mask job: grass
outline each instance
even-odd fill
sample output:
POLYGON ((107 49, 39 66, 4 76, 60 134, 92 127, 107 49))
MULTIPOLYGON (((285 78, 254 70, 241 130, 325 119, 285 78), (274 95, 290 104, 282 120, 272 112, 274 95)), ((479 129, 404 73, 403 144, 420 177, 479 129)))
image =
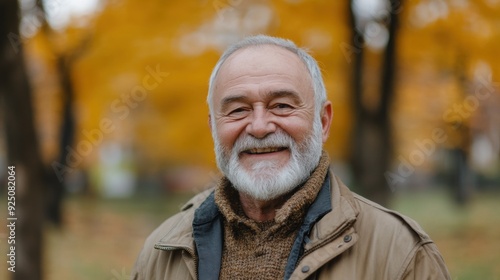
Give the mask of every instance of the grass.
MULTIPOLYGON (((178 211, 181 205, 188 200, 189 196, 184 194, 119 200, 92 199, 80 197, 69 198, 65 203, 65 226, 61 231, 51 227, 46 228, 44 264, 46 279, 54 280, 65 279, 112 279, 116 280, 129 279, 130 271, 147 235, 167 217, 178 211)), ((393 201, 393 208, 417 220, 436 243, 444 257, 454 279, 464 280, 471 279, 500 279, 500 195, 482 194, 476 196, 467 208, 458 208, 451 203, 445 193, 437 192, 407 192, 398 194, 393 201)), ((9 274, 6 268, 6 255, 3 250, 0 259, 0 279, 8 279, 9 274)), ((0 227, 1 248, 5 248, 5 229, 0 227)), ((6 207, 3 202, 0 207, 6 207)))
POLYGON ((463 208, 456 206, 444 192, 430 192, 416 193, 405 193, 398 196, 394 199, 393 208, 415 219, 434 240, 441 252, 447 264, 453 279, 465 280, 470 279, 500 279, 500 195, 493 193, 485 193, 477 195, 473 198, 470 204, 463 208))

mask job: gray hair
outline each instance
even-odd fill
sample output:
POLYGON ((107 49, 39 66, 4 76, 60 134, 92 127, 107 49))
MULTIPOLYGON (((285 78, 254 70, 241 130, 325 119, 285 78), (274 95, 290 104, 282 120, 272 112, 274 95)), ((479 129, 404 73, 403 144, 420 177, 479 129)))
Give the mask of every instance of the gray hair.
POLYGON ((227 59, 229 57, 235 52, 240 49, 243 49, 249 47, 263 45, 274 45, 290 51, 296 54, 303 62, 307 68, 311 77, 315 101, 315 108, 318 116, 321 110, 321 109, 327 98, 326 91, 320 69, 315 59, 304 50, 296 46, 292 41, 280 38, 263 35, 257 35, 244 38, 244 39, 228 47, 219 59, 214 68, 210 76, 207 100, 211 116, 213 115, 212 96, 213 98, 214 84, 221 67, 227 59))

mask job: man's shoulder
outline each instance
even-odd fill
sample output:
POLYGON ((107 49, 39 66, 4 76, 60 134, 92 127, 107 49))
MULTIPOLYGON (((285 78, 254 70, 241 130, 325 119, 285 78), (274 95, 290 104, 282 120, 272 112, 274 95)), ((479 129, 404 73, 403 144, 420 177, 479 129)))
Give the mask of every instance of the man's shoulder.
MULTIPOLYGON (((420 226, 414 220, 351 192, 337 177, 332 180, 332 212, 324 216, 318 223, 318 229, 315 234, 319 236, 319 232, 328 232, 328 228, 344 228, 338 225, 347 223, 353 227, 345 231, 347 235, 329 235, 338 237, 339 245, 332 241, 333 247, 317 247, 325 248, 321 253, 326 255, 338 248, 345 248, 336 261, 325 265, 322 275, 327 276, 319 279, 330 279, 334 275, 343 279, 405 279, 409 279, 418 273, 414 278, 419 279, 424 275, 426 279, 449 279, 448 273, 443 260, 437 248, 433 242, 420 226), (344 216, 344 223, 334 222, 344 216), (343 246, 347 241, 352 246, 343 246)), ((338 256, 332 253, 333 258, 338 256)), ((324 240, 330 237, 323 237, 324 240)))
POLYGON ((168 218, 161 224, 150 234, 145 243, 145 247, 151 248, 158 244, 165 243, 183 243, 187 241, 181 239, 184 237, 190 237, 192 232, 192 223, 194 218, 194 214, 196 210, 206 199, 213 191, 213 188, 211 188, 199 193, 193 197, 181 207, 179 212, 168 218))
MULTIPOLYGON (((192 225, 196 210, 206 199, 214 189, 209 189, 196 195, 180 208, 181 211, 167 219, 150 234, 147 238, 132 271, 133 279, 148 279, 156 273, 165 273, 177 266, 176 271, 182 271, 179 268, 180 252, 187 251, 191 254, 194 254, 194 242, 192 236, 192 225)), ((187 272, 189 270, 194 271, 193 265, 185 267, 187 272)))
POLYGON ((354 198, 356 201, 360 211, 356 223, 362 232, 368 231, 373 233, 373 236, 384 237, 378 240, 388 240, 413 243, 413 245, 421 245, 427 243, 431 243, 432 241, 428 235, 416 221, 396 211, 388 209, 355 193, 354 198))
POLYGON ((361 258, 365 258, 366 252, 372 252, 369 254, 375 258, 369 259, 367 266, 374 266, 369 269, 377 269, 376 266, 382 267, 385 272, 384 277, 388 275, 398 275, 395 279, 400 279, 408 272, 412 265, 419 265, 419 270, 426 271, 441 271, 442 269, 435 268, 444 264, 434 243, 417 222, 410 218, 395 211, 386 208, 374 202, 355 194, 354 199, 358 206, 359 212, 354 227, 358 235, 358 239, 357 244, 353 248, 361 258))
POLYGON ((366 233, 381 234, 380 238, 385 239, 391 239, 386 237, 393 235, 393 238, 399 236, 399 240, 406 239, 405 241, 412 239, 419 242, 432 242, 429 237, 420 226, 419 224, 412 219, 395 211, 386 208, 349 190, 349 188, 335 175, 332 187, 332 195, 333 203, 339 203, 343 200, 347 202, 355 216, 356 216, 354 226, 360 234, 366 235, 366 233), (334 199, 337 194, 341 199, 334 199))

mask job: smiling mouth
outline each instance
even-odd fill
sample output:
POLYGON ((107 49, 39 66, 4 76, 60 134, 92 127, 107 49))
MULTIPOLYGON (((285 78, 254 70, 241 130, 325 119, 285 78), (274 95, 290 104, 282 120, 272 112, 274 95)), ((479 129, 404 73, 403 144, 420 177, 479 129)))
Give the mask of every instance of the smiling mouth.
POLYGON ((268 147, 266 148, 257 148, 246 150, 245 149, 244 153, 251 154, 264 154, 278 152, 288 149, 285 147, 268 147))

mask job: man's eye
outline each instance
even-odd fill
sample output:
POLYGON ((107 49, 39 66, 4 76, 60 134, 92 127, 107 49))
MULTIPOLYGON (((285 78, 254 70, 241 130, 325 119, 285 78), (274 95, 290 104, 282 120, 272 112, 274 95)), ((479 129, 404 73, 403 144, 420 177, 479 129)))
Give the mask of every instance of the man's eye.
POLYGON ((294 108, 294 107, 288 104, 284 103, 277 103, 272 106, 271 109, 272 112, 277 115, 286 115, 292 112, 294 108))
POLYGON ((276 109, 281 111, 284 110, 289 110, 294 108, 290 105, 285 103, 278 103, 273 106, 273 109, 276 109))
POLYGON ((277 104, 275 107, 279 109, 284 109, 291 108, 291 106, 287 104, 277 104))
POLYGON ((228 115, 237 115, 247 111, 245 108, 241 107, 239 108, 237 108, 231 111, 230 111, 228 115))

